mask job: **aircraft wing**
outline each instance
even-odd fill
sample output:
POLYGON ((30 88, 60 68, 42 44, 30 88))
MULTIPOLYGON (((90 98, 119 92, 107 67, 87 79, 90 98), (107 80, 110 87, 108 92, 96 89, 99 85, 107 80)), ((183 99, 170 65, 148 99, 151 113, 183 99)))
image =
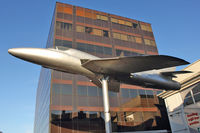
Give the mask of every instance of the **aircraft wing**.
POLYGON ((85 59, 81 60, 82 64, 83 67, 87 68, 87 69, 96 73, 108 75, 126 75, 132 73, 146 71, 156 69, 160 69, 165 68, 172 67, 176 66, 189 64, 190 63, 186 61, 175 57, 162 55, 150 55, 148 56, 143 56, 123 57, 106 58, 102 59, 90 60, 85 59))

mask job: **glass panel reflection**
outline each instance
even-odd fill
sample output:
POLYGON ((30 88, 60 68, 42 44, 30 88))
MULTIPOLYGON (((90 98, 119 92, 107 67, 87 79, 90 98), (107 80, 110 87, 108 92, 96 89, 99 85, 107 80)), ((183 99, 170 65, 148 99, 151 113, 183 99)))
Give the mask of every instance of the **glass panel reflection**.
POLYGON ((78 95, 81 96, 87 96, 87 86, 78 86, 78 95))
POLYGON ((101 114, 102 114, 102 112, 90 111, 83 111, 75 112, 63 110, 62 111, 58 110, 52 110, 51 113, 51 130, 55 132, 52 133, 58 133, 60 129, 61 130, 63 131, 64 130, 69 132, 76 131, 80 131, 85 132, 83 131, 90 132, 105 132, 104 125, 104 120, 101 114))
POLYGON ((189 98, 185 98, 184 101, 184 106, 189 105, 194 103, 192 97, 187 97, 189 98))

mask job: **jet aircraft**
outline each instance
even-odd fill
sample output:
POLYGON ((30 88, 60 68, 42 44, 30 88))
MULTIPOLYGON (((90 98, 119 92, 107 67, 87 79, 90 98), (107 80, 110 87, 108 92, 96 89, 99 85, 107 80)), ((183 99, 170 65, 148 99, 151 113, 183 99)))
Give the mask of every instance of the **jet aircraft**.
POLYGON ((188 71, 170 71, 166 68, 182 65, 189 64, 187 61, 177 58, 169 56, 161 55, 136 56, 130 57, 122 57, 104 58, 100 58, 95 56, 75 49, 69 48, 65 50, 62 50, 50 48, 46 49, 38 48, 14 48, 8 50, 9 53, 16 57, 42 66, 48 68, 69 73, 83 75, 89 78, 93 83, 102 88, 103 99, 104 107, 104 115, 105 127, 106 133, 111 133, 112 131, 109 103, 108 90, 118 92, 120 87, 120 83, 124 83, 128 84, 141 86, 146 87, 163 89, 170 90, 175 90, 180 89, 181 85, 177 82, 171 79, 177 74, 188 73, 188 71))
POLYGON ((167 68, 176 66, 189 64, 189 62, 175 57, 163 55, 151 55, 139 56, 123 57, 101 58, 76 49, 68 48, 64 50, 60 50, 59 48, 53 49, 55 48, 46 48, 48 49, 40 48, 13 48, 8 50, 10 54, 18 58, 43 66, 43 67, 69 73, 83 75, 87 77, 95 84, 99 87, 103 87, 102 86, 100 78, 101 79, 105 77, 109 77, 108 84, 108 89, 112 91, 118 92, 120 87, 120 83, 142 86, 142 87, 153 88, 168 90, 176 90, 180 89, 181 85, 177 82, 171 79, 177 74, 189 73, 186 71, 172 71, 167 68))

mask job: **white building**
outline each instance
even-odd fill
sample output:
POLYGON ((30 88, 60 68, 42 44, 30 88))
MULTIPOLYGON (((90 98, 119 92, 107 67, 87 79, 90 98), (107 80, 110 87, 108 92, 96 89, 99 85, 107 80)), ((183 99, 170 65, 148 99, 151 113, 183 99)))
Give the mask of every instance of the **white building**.
POLYGON ((200 133, 200 60, 198 60, 190 65, 184 69, 182 70, 191 71, 193 72, 191 73, 181 75, 177 75, 177 77, 175 80, 181 83, 181 89, 177 91, 164 91, 157 96, 159 96, 165 100, 166 107, 168 112, 168 115, 172 132, 175 133, 200 133))

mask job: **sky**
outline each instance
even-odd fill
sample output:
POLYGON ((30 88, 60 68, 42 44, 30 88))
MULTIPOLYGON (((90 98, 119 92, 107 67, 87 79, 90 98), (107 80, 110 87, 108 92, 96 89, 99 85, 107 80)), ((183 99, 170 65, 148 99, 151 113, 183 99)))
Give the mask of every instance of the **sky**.
MULTIPOLYGON (((2 0, 0 4, 0 58, 1 62, 0 69, 0 116, 0 130, 4 133, 33 133, 35 109, 36 93, 41 67, 18 59, 8 54, 7 50, 10 48, 25 47, 30 47, 41 48, 45 47, 56 0, 2 0)), ((200 10, 200 0, 58 0, 61 2, 84 7, 122 16, 146 22, 151 23, 158 48, 159 54, 175 56, 186 60, 191 63, 199 59, 200 59, 200 10)), ((180 66, 178 69, 185 68, 180 66)))

